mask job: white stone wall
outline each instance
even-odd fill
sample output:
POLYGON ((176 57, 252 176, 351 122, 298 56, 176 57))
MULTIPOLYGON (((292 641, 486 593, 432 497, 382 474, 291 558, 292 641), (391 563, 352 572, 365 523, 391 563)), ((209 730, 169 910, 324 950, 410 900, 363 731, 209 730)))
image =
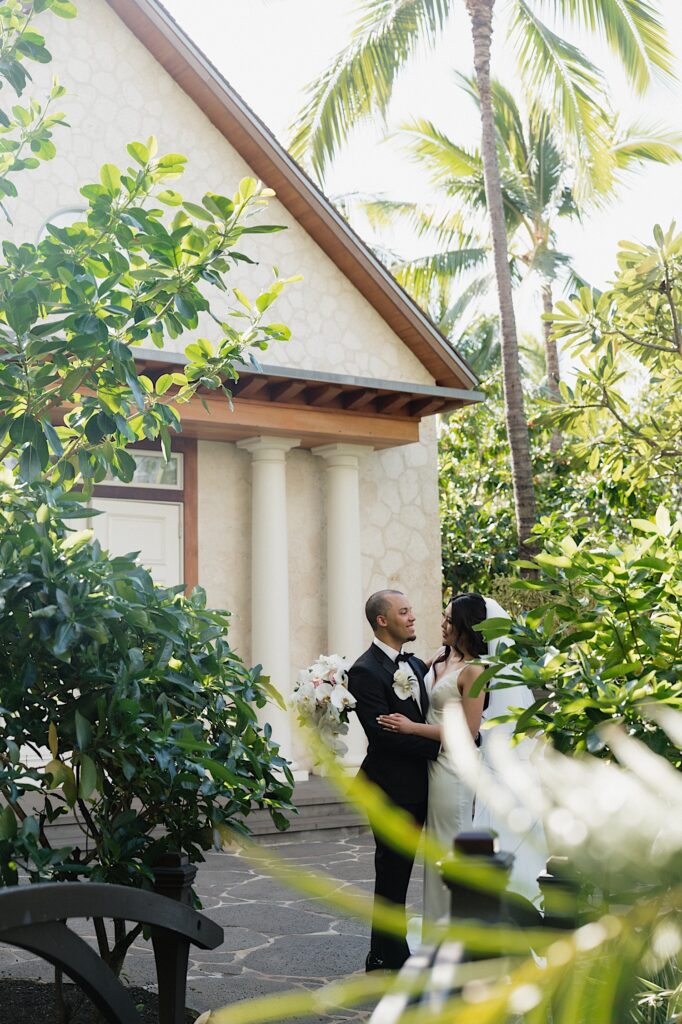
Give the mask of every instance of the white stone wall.
MULTIPOLYGON (((361 471, 361 511, 363 526, 363 588, 366 595, 384 588, 402 589, 408 594, 417 617, 417 642, 414 649, 421 657, 427 657, 439 646, 441 614, 440 545, 437 481, 437 456, 435 416, 421 423, 420 443, 382 451, 363 461, 361 471)), ((368 645, 372 634, 367 624, 365 632, 368 645)))
MULTIPOLYGON (((75 22, 44 15, 38 20, 54 59, 48 67, 30 66, 34 81, 31 91, 37 96, 46 94, 52 74, 57 74, 69 92, 59 103, 72 127, 55 131, 58 156, 37 170, 25 173, 20 183, 21 200, 11 204, 15 228, 0 223, 0 237, 35 241, 45 220, 61 210, 84 204, 78 188, 87 182, 98 180, 99 166, 106 162, 128 166, 127 143, 156 135, 161 152, 179 152, 190 158, 187 171, 179 181, 170 183, 195 202, 208 190, 232 195, 240 178, 252 173, 243 160, 126 27, 103 0, 83 0, 75 22)), ((257 268, 244 265, 231 275, 232 282, 253 296, 271 281, 271 267, 277 264, 283 277, 302 273, 305 281, 288 289, 273 308, 273 320, 287 323, 294 333, 291 342, 277 344, 259 356, 262 362, 340 373, 419 383, 434 383, 428 372, 277 200, 262 217, 267 222, 287 225, 287 230, 273 235, 246 236, 241 248, 261 262, 257 268)), ((186 339, 169 343, 183 349, 186 339)))

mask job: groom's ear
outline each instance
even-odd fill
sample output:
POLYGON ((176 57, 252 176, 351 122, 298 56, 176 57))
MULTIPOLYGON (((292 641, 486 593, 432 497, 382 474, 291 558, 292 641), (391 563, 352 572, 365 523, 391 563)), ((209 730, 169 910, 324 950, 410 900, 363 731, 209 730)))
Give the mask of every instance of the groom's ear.
POLYGON ((377 614, 375 621, 376 625, 384 629, 387 625, 387 618, 383 615, 377 614))

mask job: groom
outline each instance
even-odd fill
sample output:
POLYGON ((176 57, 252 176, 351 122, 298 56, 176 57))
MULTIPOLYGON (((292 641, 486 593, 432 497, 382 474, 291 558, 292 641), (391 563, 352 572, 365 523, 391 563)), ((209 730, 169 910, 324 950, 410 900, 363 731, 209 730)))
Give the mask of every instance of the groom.
MULTIPOLYGON (((391 802, 408 813, 421 828, 426 818, 428 778, 427 762, 438 757, 440 743, 412 735, 386 732, 378 725, 377 716, 399 712, 415 721, 423 722, 428 708, 428 695, 424 684, 425 664, 413 654, 403 652, 403 645, 415 640, 415 616, 406 594, 396 590, 383 590, 371 595, 364 610, 374 634, 374 640, 369 649, 361 655, 349 671, 349 688, 357 703, 355 708, 368 740, 368 751, 360 769, 366 778, 383 790, 391 802)), ((414 857, 398 853, 375 832, 375 896, 404 908, 414 857)), ((370 948, 365 965, 366 970, 399 969, 409 955, 404 924, 401 937, 382 933, 373 923, 370 948)))

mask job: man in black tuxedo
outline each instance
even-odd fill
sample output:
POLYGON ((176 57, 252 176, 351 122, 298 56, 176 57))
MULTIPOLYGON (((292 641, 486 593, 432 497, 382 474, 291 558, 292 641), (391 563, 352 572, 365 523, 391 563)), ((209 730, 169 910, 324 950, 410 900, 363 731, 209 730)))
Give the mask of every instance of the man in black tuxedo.
MULTIPOLYGON (((364 610, 376 637, 369 649, 350 668, 348 687, 357 702, 355 709, 368 739, 368 751, 360 769, 366 778, 382 789, 394 804, 410 814, 421 828, 426 818, 428 782, 427 762, 438 757, 440 745, 437 741, 411 735, 388 732, 378 725, 377 716, 399 712, 415 721, 424 722, 429 702, 424 680, 427 665, 414 655, 403 653, 403 645, 415 639, 415 616, 406 594, 395 590, 383 590, 371 595, 364 610)), ((375 896, 404 907, 414 856, 408 857, 393 850, 375 833, 375 896)), ((367 971, 378 969, 399 970, 409 955, 405 926, 401 937, 385 934, 373 925, 369 952, 365 966, 367 971)))

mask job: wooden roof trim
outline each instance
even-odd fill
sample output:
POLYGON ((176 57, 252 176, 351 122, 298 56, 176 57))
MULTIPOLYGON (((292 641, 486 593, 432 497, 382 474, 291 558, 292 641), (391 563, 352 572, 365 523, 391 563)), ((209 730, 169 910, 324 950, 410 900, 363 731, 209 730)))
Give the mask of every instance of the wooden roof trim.
POLYGON ((126 25, 229 141, 259 177, 277 192, 277 197, 421 362, 439 385, 472 388, 478 384, 476 376, 463 358, 459 356, 428 318, 338 213, 324 195, 277 141, 270 131, 180 27, 158 0, 105 0, 126 25))
MULTIPOLYGON (((236 366, 240 380, 228 384, 236 401, 262 401, 266 399, 275 404, 301 408, 313 406, 338 410, 350 413, 361 412, 385 417, 419 419, 436 412, 447 413, 484 399, 483 393, 457 388, 449 388, 398 381, 390 381, 287 367, 268 365, 258 367, 241 363, 236 366)), ((136 360, 140 369, 153 377, 183 367, 189 362, 183 353, 139 348, 135 350, 136 360)))

